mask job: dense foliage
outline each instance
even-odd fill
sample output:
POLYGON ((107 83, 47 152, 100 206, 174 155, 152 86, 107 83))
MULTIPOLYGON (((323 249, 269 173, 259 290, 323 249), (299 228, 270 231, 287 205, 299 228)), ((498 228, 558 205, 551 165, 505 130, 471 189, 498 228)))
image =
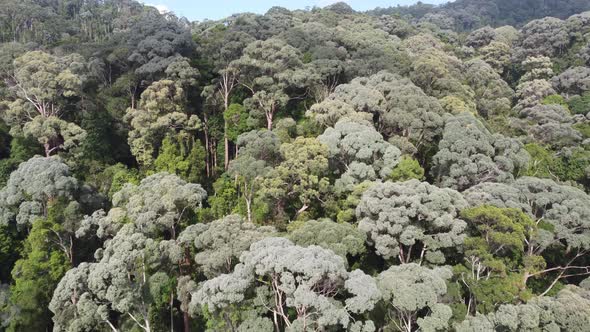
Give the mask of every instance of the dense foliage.
POLYGON ((191 22, 131 0, 5 0, 0 9, 0 331, 146 331, 340 331, 363 332, 388 331, 587 331, 590 323, 590 4, 585 0, 460 0, 440 6, 418 4, 356 12, 345 3, 293 11, 275 7, 263 15, 237 14, 219 21, 191 22))

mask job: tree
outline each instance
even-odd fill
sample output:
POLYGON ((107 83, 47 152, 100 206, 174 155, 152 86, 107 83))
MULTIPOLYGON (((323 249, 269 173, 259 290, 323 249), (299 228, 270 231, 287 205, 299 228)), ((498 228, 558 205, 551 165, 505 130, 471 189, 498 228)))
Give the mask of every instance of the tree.
POLYGON ((329 148, 330 162, 334 170, 341 174, 340 179, 336 180, 334 189, 338 193, 351 191, 354 186, 366 180, 385 179, 398 164, 401 153, 398 148, 384 140, 381 134, 376 131, 370 122, 355 121, 343 117, 334 127, 327 128, 322 135, 318 136, 318 140, 329 148))
POLYGON ((539 80, 545 80, 549 79, 554 76, 553 68, 553 64, 550 58, 546 56, 529 56, 521 63, 522 67, 525 72, 520 80, 521 83, 526 81, 539 80))
POLYGON ((470 316, 464 321, 456 326, 457 332, 484 331, 515 331, 544 329, 548 330, 551 329, 573 331, 582 328, 588 324, 588 318, 587 314, 590 309, 590 304, 587 297, 589 291, 573 286, 569 286, 559 292, 556 297, 539 297, 532 300, 525 304, 513 305, 502 305, 496 312, 485 315, 470 316))
POLYGON ((545 80, 535 80, 531 81, 527 81, 519 84, 516 89, 516 95, 518 98, 518 102, 516 106, 515 105, 515 110, 519 110, 537 105, 541 103, 543 99, 548 96, 556 94, 555 90, 552 88, 551 83, 545 80))
POLYGON ((252 203, 255 196, 261 185, 261 183, 265 176, 270 172, 271 168, 267 166, 265 160, 257 160, 250 156, 241 156, 230 162, 228 173, 236 178, 242 188, 242 193, 246 205, 247 215, 248 222, 252 222, 252 203))
POLYGON ((288 238, 297 245, 305 247, 313 245, 319 246, 330 250, 346 259, 349 256, 358 256, 362 254, 366 251, 365 244, 366 238, 366 234, 352 225, 344 223, 338 223, 328 219, 322 220, 311 220, 303 222, 299 225, 289 234, 288 238))
MULTIPOLYGON (((268 238, 255 243, 240 256, 240 262, 231 274, 226 274, 207 281, 192 295, 191 307, 193 312, 197 311, 197 306, 201 306, 211 313, 228 317, 233 306, 252 307, 251 313, 259 317, 270 316, 276 330, 284 328, 298 330, 340 328, 345 329, 354 324, 350 318, 350 314, 360 314, 372 309, 381 296, 373 279, 359 270, 347 272, 344 259, 331 251, 316 246, 300 247, 283 238, 268 238), (346 295, 343 300, 334 297, 339 291, 346 295), (248 291, 256 288, 254 293, 248 291)), ((225 329, 234 331, 247 322, 239 321, 228 321, 225 329)))
POLYGON ((424 92, 435 97, 440 98, 451 96, 458 98, 473 109, 474 103, 473 92, 468 85, 464 84, 465 78, 465 64, 461 62, 458 58, 448 54, 441 49, 433 48, 429 48, 415 55, 412 65, 413 70, 410 76, 413 82, 424 90, 424 92))
POLYGON ((136 230, 150 236, 166 236, 175 240, 180 228, 190 220, 191 216, 202 207, 202 202, 207 196, 206 191, 198 184, 188 183, 176 176, 166 173, 158 173, 144 179, 137 185, 128 183, 112 197, 113 208, 106 214, 100 210, 91 218, 85 219, 79 235, 87 232, 104 235, 100 237, 112 237, 125 224, 125 220, 129 220, 136 226, 136 230))
POLYGON ((122 328, 127 320, 138 327, 147 332, 152 331, 148 310, 154 299, 149 291, 152 282, 161 282, 161 280, 155 280, 151 271, 157 270, 161 253, 158 248, 158 243, 139 232, 133 224, 127 224, 121 228, 115 237, 106 242, 105 248, 97 251, 96 255, 98 259, 98 263, 83 264, 69 271, 65 278, 61 280, 55 291, 50 307, 55 314, 54 318, 56 325, 68 330, 85 329, 89 330, 100 324, 106 324, 115 332, 122 328), (118 323, 115 317, 120 318, 118 323))
POLYGON ((585 275, 589 272, 584 264, 577 265, 588 250, 587 224, 585 215, 589 213, 587 204, 582 203, 588 199, 587 194, 576 188, 556 183, 552 180, 527 177, 518 178, 512 185, 483 183, 466 191, 465 196, 471 206, 487 204, 502 208, 518 208, 528 214, 534 221, 539 230, 525 240, 525 261, 528 262, 522 278, 524 286, 532 278, 543 277, 547 280, 540 292, 544 296, 559 282, 575 276, 585 275), (551 250, 557 250, 561 255, 557 262, 553 262, 554 256, 550 255, 551 250))
MULTIPOLYGON (((15 223, 21 227, 30 227, 38 217, 44 218, 48 216, 48 212, 52 204, 56 204, 63 200, 71 212, 79 210, 98 208, 102 203, 99 197, 73 177, 68 166, 63 163, 59 157, 35 157, 19 165, 18 169, 12 173, 6 185, 0 192, 0 211, 3 225, 15 223), (86 203, 87 207, 79 206, 86 203)), ((74 232, 76 227, 69 230, 74 232)))
POLYGON ((396 182, 402 182, 414 179, 421 181, 424 181, 425 170, 420 166, 419 162, 411 157, 406 155, 401 158, 399 163, 392 171, 388 177, 391 181, 396 182))
POLYGON ((56 222, 50 218, 46 220, 39 220, 34 223, 24 244, 23 258, 17 261, 12 271, 14 283, 11 287, 10 297, 11 303, 17 307, 18 314, 11 319, 7 331, 41 330, 48 326, 51 318, 48 308, 52 293, 60 279, 71 266, 69 259, 56 243, 57 239, 54 233, 56 222))
POLYGON ((442 139, 439 144, 439 150, 433 158, 433 165, 432 174, 442 186, 459 190, 463 190, 482 182, 503 182, 512 180, 515 173, 527 166, 529 158, 528 153, 518 141, 505 137, 499 134, 493 135, 484 127, 482 123, 470 114, 460 114, 447 120, 442 139))
POLYGON ((287 202, 294 202, 297 209, 294 215, 296 217, 307 210, 314 204, 322 201, 321 197, 326 193, 330 183, 326 176, 329 168, 327 147, 316 139, 299 137, 292 143, 285 143, 281 145, 282 162, 272 169, 264 179, 259 195, 275 206, 279 214, 283 213, 287 202))
POLYGON ((542 55, 550 57, 561 54, 570 43, 570 39, 565 22, 557 18, 551 17, 547 17, 542 19, 534 20, 528 23, 522 28, 520 37, 517 44, 516 55, 519 59, 524 60, 527 56, 534 55, 542 55))
POLYGON ((486 46, 496 39, 496 33, 495 29, 494 29, 489 26, 486 26, 473 31, 469 34, 466 39, 465 44, 470 47, 479 48, 486 46))
POLYGON ((461 215, 467 222, 469 235, 464 242, 464 257, 462 265, 455 268, 455 273, 461 284, 465 285, 468 300, 467 307, 467 314, 480 313, 486 313, 496 310, 496 303, 512 303, 527 299, 530 295, 530 291, 526 289, 526 285, 520 284, 522 277, 521 273, 526 269, 525 253, 526 241, 535 236, 538 231, 538 227, 531 218, 519 209, 513 208, 500 208, 484 205, 461 211, 461 215))
POLYGON ((557 148, 568 146, 573 146, 582 140, 582 136, 573 126, 574 121, 568 110, 562 106, 554 104, 548 105, 539 105, 524 109, 519 112, 522 122, 515 121, 514 124, 536 141, 557 148))
POLYGON ((485 117, 492 117, 497 115, 501 115, 509 113, 514 92, 510 87, 491 66, 481 60, 472 60, 466 63, 466 76, 469 83, 475 94, 476 105, 478 113, 485 117))
POLYGON ((338 86, 335 91, 328 99, 317 106, 312 107, 310 112, 327 119, 322 121, 327 125, 337 122, 341 117, 350 113, 350 105, 355 112, 372 114, 372 118, 377 118, 375 125, 378 131, 387 137, 398 135, 408 138, 417 146, 432 141, 440 132, 443 110, 438 101, 434 98, 427 96, 423 91, 408 80, 386 72, 382 72, 367 78, 357 78, 349 83, 338 86))
POLYGON ((197 224, 189 226, 179 235, 179 239, 180 243, 187 242, 196 254, 194 258, 196 263, 203 272, 207 278, 211 279, 225 273, 231 273, 241 254, 250 248, 250 245, 264 238, 274 235, 276 231, 273 227, 267 226, 259 227, 252 223, 244 221, 243 218, 237 215, 230 215, 221 219, 205 224, 197 224))
POLYGON ((499 74, 504 73, 506 69, 510 64, 510 53, 511 49, 509 45, 503 42, 497 41, 492 41, 490 44, 480 49, 479 51, 481 59, 487 63, 499 74))
POLYGON ((278 138, 275 133, 267 130, 261 130, 259 131, 253 131, 243 134, 238 137, 237 142, 239 149, 238 157, 229 164, 228 174, 235 177, 242 189, 241 193, 245 200, 248 221, 252 223, 252 204, 257 192, 260 188, 263 179, 270 171, 272 166, 279 160, 280 154, 280 143, 278 138))
POLYGON ((581 95, 590 90, 590 68, 586 67, 574 67, 568 69, 562 73, 552 78, 551 81, 555 89, 561 93, 581 95))
MULTIPOLYGON (((204 31, 198 36, 199 42, 198 51, 202 56, 210 61, 214 71, 218 76, 214 78, 211 85, 204 88, 202 94, 206 99, 206 103, 216 108, 221 108, 224 116, 224 166, 226 170, 229 166, 230 156, 230 133, 228 132, 232 127, 228 121, 230 118, 228 112, 233 113, 239 109, 234 108, 230 110, 231 95, 238 86, 238 82, 239 72, 237 68, 230 66, 231 62, 239 59, 242 55, 244 49, 256 39, 246 33, 232 29, 228 29, 222 25, 217 25, 204 31)), ((206 127, 208 124, 209 116, 205 114, 204 118, 206 127)), ((209 141, 208 136, 205 140, 209 141)))
POLYGON ((367 233, 369 242, 375 249, 377 254, 388 260, 397 258, 401 264, 405 264, 413 262, 428 262, 432 264, 441 264, 445 262, 445 250, 456 246, 462 243, 465 236, 463 232, 466 225, 464 221, 459 218, 459 211, 468 205, 459 192, 449 189, 440 189, 427 183, 416 180, 411 180, 406 182, 398 183, 388 182, 377 184, 369 188, 363 195, 356 211, 359 222, 359 229, 367 233))
POLYGON ((192 40, 190 32, 179 19, 172 15, 161 15, 156 11, 148 11, 143 12, 138 18, 131 23, 128 32, 128 43, 132 51, 127 54, 127 59, 133 66, 136 74, 141 77, 153 81, 161 78, 161 76, 169 66, 178 61, 182 61, 182 56, 189 56, 194 50, 195 46, 192 40))
POLYGON ((279 109, 286 105, 289 99, 285 89, 289 84, 289 78, 295 70, 302 66, 301 55, 298 50, 288 45, 283 41, 279 39, 271 39, 264 41, 256 41, 249 44, 241 58, 232 62, 230 66, 239 72, 239 82, 253 94, 245 103, 252 108, 250 109, 258 113, 251 114, 256 118, 259 113, 263 115, 266 121, 268 130, 272 130, 273 126, 274 116, 279 109))
POLYGON ((154 162, 154 167, 157 172, 166 172, 177 175, 189 182, 198 183, 202 178, 205 167, 205 150, 198 139, 190 135, 180 133, 174 136, 169 135, 164 138, 158 156, 154 162))
POLYGON ((446 282, 451 276, 450 270, 446 267, 430 269, 414 263, 391 267, 377 276, 377 284, 383 295, 383 301, 389 313, 391 328, 401 331, 411 332, 418 328, 425 331, 435 331, 447 329, 449 321, 452 315, 452 309, 441 301, 447 292, 446 282))
POLYGON ((159 147, 166 134, 175 134, 180 133, 184 134, 198 130, 201 125, 199 118, 194 115, 187 114, 183 104, 186 102, 184 89, 178 84, 170 80, 163 80, 152 83, 142 94, 139 109, 128 108, 125 117, 132 129, 129 133, 128 141, 131 151, 136 158, 139 164, 148 168, 152 167, 159 147))
POLYGON ((85 137, 86 133, 81 128, 74 124, 61 119, 68 99, 80 95, 85 79, 83 73, 85 60, 78 54, 59 57, 40 51, 28 52, 14 60, 14 68, 13 73, 7 82, 13 91, 16 99, 9 103, 8 107, 2 114, 4 121, 10 125, 13 135, 23 134, 28 137, 34 137, 44 146, 46 158, 60 150, 67 150, 78 145, 85 137))

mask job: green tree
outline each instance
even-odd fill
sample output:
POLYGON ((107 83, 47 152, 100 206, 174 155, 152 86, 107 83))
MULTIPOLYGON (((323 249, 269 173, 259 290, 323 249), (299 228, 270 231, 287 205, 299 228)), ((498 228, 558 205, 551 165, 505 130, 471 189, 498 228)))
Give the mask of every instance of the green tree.
POLYGON ((302 66, 301 60, 302 56, 299 51, 278 38, 273 38, 263 41, 254 41, 247 46, 242 57, 232 62, 229 67, 235 68, 239 75, 239 83, 253 94, 246 102, 254 117, 264 117, 268 130, 272 130, 275 114, 288 103, 289 97, 285 90, 291 84, 290 77, 294 71, 302 66))
POLYGON ((492 206, 481 206, 464 210, 461 213, 462 218, 466 220, 468 226, 467 231, 469 235, 464 242, 464 261, 462 266, 456 268, 457 279, 465 285, 468 296, 467 310, 468 314, 481 313, 488 313, 494 311, 497 303, 516 303, 530 296, 531 292, 526 290, 526 285, 521 284, 524 271, 528 268, 525 259, 526 242, 535 237, 538 231, 538 226, 533 220, 519 209, 499 208, 492 206))
MULTIPOLYGON (((59 239, 56 238, 55 228, 60 226, 53 220, 53 214, 61 212, 52 210, 48 219, 39 219, 33 225, 24 245, 23 258, 17 261, 12 272, 14 283, 11 287, 11 301, 18 309, 18 315, 12 318, 6 331, 43 330, 50 325, 51 317, 48 307, 53 292, 59 281, 70 267, 70 260, 56 243, 59 239)), ((62 207, 58 205, 57 210, 62 207)))
POLYGON ((418 161, 413 158, 409 156, 403 156, 400 161, 398 165, 393 169, 389 175, 389 180, 396 182, 402 182, 407 181, 412 179, 416 179, 421 181, 424 180, 425 171, 420 165, 418 161))
POLYGON ((133 129, 129 132, 128 141, 132 153, 136 158, 139 164, 149 169, 153 166, 158 150, 167 134, 184 134, 193 133, 201 127, 201 122, 197 116, 188 114, 185 108, 186 98, 185 91, 179 83, 169 80, 163 80, 152 83, 142 94, 138 108, 128 108, 125 117, 133 129))
POLYGON ((283 214, 286 208, 293 207, 296 212, 290 216, 296 218, 315 204, 322 203, 322 198, 329 190, 329 181, 326 176, 329 168, 328 157, 329 153, 327 147, 314 138, 307 138, 299 137, 292 143, 286 143, 282 145, 280 150, 283 161, 271 170, 264 179, 259 195, 269 202, 272 206, 276 206, 277 212, 283 214))
POLYGON ((190 182, 197 183, 201 182, 205 168, 205 150, 201 144, 201 142, 190 135, 184 134, 178 134, 173 136, 171 135, 166 136, 162 142, 158 156, 154 162, 154 167, 156 172, 166 172, 177 175, 183 179, 190 182))

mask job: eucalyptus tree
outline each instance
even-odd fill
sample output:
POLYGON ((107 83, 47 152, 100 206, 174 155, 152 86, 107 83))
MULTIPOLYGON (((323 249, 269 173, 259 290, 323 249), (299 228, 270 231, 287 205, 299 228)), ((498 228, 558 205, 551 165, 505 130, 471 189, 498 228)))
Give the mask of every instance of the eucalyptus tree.
POLYGON ((71 263, 75 264, 76 251, 74 234, 81 225, 82 214, 102 207, 104 199, 87 186, 76 179, 71 172, 69 167, 57 157, 35 157, 19 165, 18 169, 12 173, 6 185, 0 192, 0 207, 1 223, 5 225, 15 224, 21 229, 30 229, 34 223, 41 219, 47 219, 50 215, 52 210, 59 210, 60 218, 56 218, 60 224, 52 230, 60 249, 71 263))
POLYGON ((311 220, 303 222, 294 229, 287 237, 297 245, 302 246, 307 246, 316 245, 331 250, 335 253, 345 258, 352 256, 352 257, 362 255, 366 250, 365 244, 366 238, 366 234, 353 225, 345 223, 341 223, 335 222, 329 219, 311 220))
POLYGON ((280 142, 277 136, 274 132, 265 130, 253 131, 240 135, 237 140, 239 150, 237 158, 232 161, 229 166, 228 173, 236 178, 236 181, 241 188, 241 194, 245 200, 248 221, 252 223, 252 204, 257 192, 260 188, 262 183, 262 179, 269 173, 272 167, 277 164, 280 159, 280 142))
POLYGON ((443 302, 447 289, 447 281, 452 275, 449 267, 439 267, 432 269, 413 263, 391 267, 377 276, 377 285, 381 291, 385 307, 391 319, 388 323, 388 327, 400 331, 411 332, 417 329, 425 331, 441 331, 449 328, 449 322, 452 316, 452 308, 443 302))
POLYGON ((367 233, 369 244, 374 247, 378 255, 387 260, 397 259, 400 263, 405 264, 414 262, 418 263, 443 264, 446 260, 445 253, 447 249, 456 247, 463 242, 466 223, 460 219, 459 212, 468 205, 461 194, 451 189, 442 189, 418 180, 412 180, 404 182, 389 182, 379 183, 369 188, 362 196, 356 212, 359 223, 359 229, 367 233))
POLYGON ((492 117, 498 115, 504 115, 510 112, 514 92, 510 87, 492 67, 482 60, 477 59, 466 62, 466 77, 475 94, 476 105, 478 113, 485 117, 492 117))
MULTIPOLYGON (((211 84, 205 87, 202 94, 205 97, 206 105, 216 108, 221 108, 224 113, 228 111, 231 103, 231 95, 238 86, 239 68, 230 65, 231 62, 240 58, 245 48, 251 43, 256 40, 247 33, 233 30, 221 25, 216 25, 201 32, 198 36, 199 45, 197 49, 200 56, 205 57, 210 61, 214 71, 217 75, 211 82, 211 84)), ((230 151, 228 131, 230 130, 230 126, 226 119, 224 123, 224 166, 227 171, 230 159, 230 151)), ((204 114, 204 124, 207 128, 210 120, 206 111, 204 114)), ((208 132, 206 132, 207 136, 207 142, 209 141, 208 132)))
MULTIPOLYGON (((103 247, 95 252, 96 261, 76 267, 63 278, 55 292, 50 307, 55 314, 54 323, 66 330, 86 329, 104 323, 114 331, 130 329, 135 326, 145 331, 157 330, 157 321, 150 315, 168 306, 173 317, 174 306, 175 278, 180 278, 188 274, 183 264, 186 260, 185 243, 189 233, 187 226, 195 216, 206 196, 206 191, 198 184, 187 183, 176 176, 165 173, 158 173, 142 180, 139 185, 127 184, 113 196, 113 206, 108 213, 98 211, 84 219, 76 235, 81 236, 93 235, 105 241, 103 247)), ((185 327, 189 325, 188 314, 185 318, 185 327)))
POLYGON ((516 112, 525 108, 532 107, 542 103, 545 98, 551 95, 555 95, 556 92, 549 81, 540 79, 541 80, 537 80, 527 81, 519 84, 516 89, 516 94, 518 101, 515 107, 516 112))
POLYGON ((364 313, 372 309, 380 298, 380 293, 374 279, 359 270, 347 272, 345 260, 331 251, 317 246, 301 247, 284 238, 266 238, 254 244, 240 256, 240 262, 231 274, 225 274, 205 282, 193 293, 189 308, 194 312, 198 312, 200 306, 214 315, 240 317, 235 321, 227 321, 226 330, 239 331, 244 324, 251 325, 253 319, 269 320, 276 330, 318 330, 334 328, 346 329, 364 327, 374 327, 372 322, 353 321, 350 316, 364 313), (238 315, 232 310, 236 306, 251 308, 249 312, 238 315), (338 293, 347 294, 342 298, 335 298, 338 293))
POLYGON ((277 217, 287 217, 285 209, 289 206, 293 206, 296 210, 293 217, 297 217, 311 207, 324 202, 323 198, 329 191, 330 182, 327 176, 329 168, 328 153, 328 148, 315 138, 308 138, 298 137, 294 142, 282 144, 280 150, 282 160, 264 178, 258 195, 276 209, 277 217))
POLYGON ((317 118, 326 125, 336 123, 340 117, 347 115, 353 112, 370 114, 369 119, 376 119, 375 128, 387 137, 395 135, 406 137, 416 146, 430 142, 439 134, 443 121, 443 110, 439 102, 435 98, 427 96, 423 91, 409 80, 390 73, 382 72, 367 78, 356 78, 349 83, 338 86, 333 94, 326 100, 320 104, 311 108, 309 113, 313 118, 317 113, 317 118))
POLYGON ((113 206, 107 213, 98 211, 83 221, 79 234, 95 234, 100 237, 107 238, 114 236, 123 225, 129 221, 135 225, 137 230, 152 237, 163 236, 176 239, 180 230, 189 223, 191 219, 202 206, 202 202, 207 196, 206 191, 198 184, 188 183, 176 176, 166 173, 157 173, 144 179, 137 185, 129 183, 113 196, 112 201, 113 206))
POLYGON ((318 136, 318 140, 329 148, 330 162, 334 170, 339 172, 340 178, 336 181, 334 189, 338 193, 352 191, 354 186, 366 180, 386 179, 397 165, 401 156, 400 149, 385 141, 380 133, 376 131, 371 122, 356 121, 343 117, 334 127, 327 128, 323 134, 318 136))
POLYGON ((245 221, 240 215, 230 215, 210 223, 202 223, 188 226, 179 236, 179 242, 188 244, 190 249, 195 252, 195 262, 206 276, 210 279, 225 273, 231 273, 241 254, 249 249, 252 244, 267 237, 270 237, 276 233, 275 228, 268 226, 257 226, 250 222, 245 221))
POLYGON ((80 95, 86 78, 84 77, 85 59, 76 53, 61 57, 40 51, 32 51, 24 54, 14 60, 12 73, 7 80, 7 84, 11 89, 15 97, 2 112, 2 118, 10 126, 12 135, 22 135, 36 139, 44 147, 46 158, 61 150, 68 150, 80 144, 86 138, 86 132, 74 123, 63 120, 65 106, 70 99, 80 95))
POLYGON ((534 80, 547 80, 554 76, 553 68, 553 64, 550 58, 546 56, 529 56, 523 61, 521 65, 524 72, 519 82, 524 82, 534 80))
POLYGON ((557 330, 570 331, 583 330, 588 323, 588 314, 590 310, 590 302, 588 298, 588 290, 573 286, 568 286, 558 292, 555 297, 549 297, 543 296, 532 299, 525 304, 513 305, 508 304, 500 306, 495 312, 485 315, 468 316, 464 321, 454 326, 458 332, 484 331, 486 332, 503 331, 544 330, 557 330))
POLYGON ((523 61, 528 55, 542 55, 552 57, 561 54, 570 43, 570 38, 565 21, 552 17, 547 17, 540 19, 534 20, 528 23, 521 29, 519 38, 515 52, 515 56, 523 61))
POLYGON ((449 187, 458 190, 463 190, 482 182, 504 182, 512 180, 517 172, 527 166, 529 156, 521 143, 513 139, 505 137, 500 134, 492 135, 479 120, 470 114, 461 114, 447 119, 442 139, 439 143, 439 150, 433 158, 433 166, 432 173, 438 183, 445 187, 449 187))
POLYGON ((575 122, 569 111, 565 107, 555 104, 549 105, 539 105, 524 109, 519 112, 520 121, 516 120, 513 122, 515 127, 520 129, 535 141, 553 147, 557 149, 578 144, 583 140, 582 134, 576 130, 574 126, 575 122))
POLYGON ((302 56, 298 50, 279 39, 274 38, 264 41, 256 41, 249 44, 240 58, 231 62, 230 66, 239 72, 239 83, 251 92, 251 97, 247 99, 247 103, 252 109, 252 117, 264 117, 268 130, 272 130, 274 118, 277 112, 286 105, 290 98, 285 89, 291 84, 290 79, 296 69, 300 69, 303 64, 301 60, 302 56))
POLYGON ((561 93, 570 94, 576 94, 581 95, 586 92, 590 90, 590 67, 574 67, 566 70, 562 73, 554 77, 553 77, 551 81, 555 89, 561 93))

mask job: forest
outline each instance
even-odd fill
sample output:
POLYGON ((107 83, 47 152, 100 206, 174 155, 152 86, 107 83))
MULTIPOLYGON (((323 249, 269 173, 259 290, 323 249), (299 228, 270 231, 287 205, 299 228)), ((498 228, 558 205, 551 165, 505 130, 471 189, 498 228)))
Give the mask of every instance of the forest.
POLYGON ((421 3, 357 12, 345 3, 296 10, 274 7, 264 14, 240 13, 221 20, 191 21, 132 0, 1 0, 0 13, 0 332, 157 332, 161 331, 256 332, 435 332, 590 331, 590 2, 586 0, 459 0, 438 6, 421 3))

